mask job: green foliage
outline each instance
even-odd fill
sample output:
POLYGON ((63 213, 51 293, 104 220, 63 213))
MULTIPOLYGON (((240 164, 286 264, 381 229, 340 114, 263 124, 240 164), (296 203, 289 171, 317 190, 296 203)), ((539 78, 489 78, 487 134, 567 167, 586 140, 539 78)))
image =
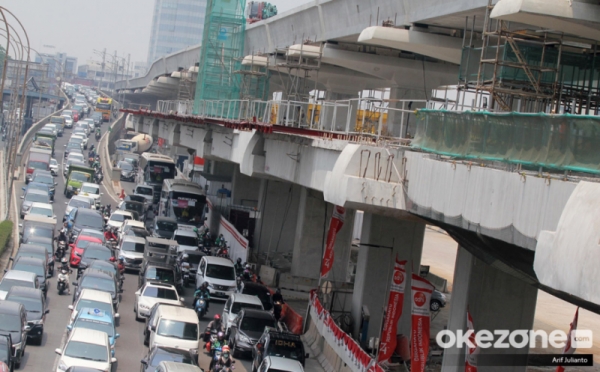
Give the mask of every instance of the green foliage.
POLYGON ((0 223, 0 254, 3 252, 6 247, 9 240, 12 234, 13 226, 13 222, 9 220, 6 220, 0 223))

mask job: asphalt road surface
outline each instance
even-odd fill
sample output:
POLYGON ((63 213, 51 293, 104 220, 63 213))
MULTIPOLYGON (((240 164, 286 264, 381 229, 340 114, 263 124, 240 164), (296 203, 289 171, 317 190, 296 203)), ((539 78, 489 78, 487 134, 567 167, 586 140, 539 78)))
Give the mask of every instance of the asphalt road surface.
MULTIPOLYGON (((49 280, 48 303, 50 311, 46 320, 43 339, 41 346, 27 345, 21 369, 33 372, 42 372, 55 371, 59 359, 54 350, 62 347, 65 341, 66 329, 70 314, 67 306, 71 304, 72 296, 66 294, 59 296, 56 289, 56 281, 55 277, 49 280)), ((116 356, 118 360, 118 371, 128 372, 140 370, 141 365, 140 361, 146 354, 148 350, 143 344, 143 327, 144 323, 135 321, 133 310, 134 299, 137 288, 137 273, 127 273, 119 311, 121 318, 121 322, 117 330, 121 337, 116 342, 116 356)), ((61 166, 59 174, 56 178, 56 192, 54 204, 54 211, 60 224, 65 211, 67 199, 63 194, 65 181, 62 175, 63 151, 64 147, 71 135, 71 129, 65 129, 64 136, 58 138, 55 148, 55 157, 61 166)), ((205 320, 201 321, 200 330, 204 330, 209 320, 216 314, 221 314, 223 309, 223 302, 213 302, 210 307, 210 311, 205 320)), ((108 191, 102 186, 103 191, 102 204, 112 204, 113 210, 118 202, 112 195, 112 190, 108 191)), ((22 194, 21 187, 25 186, 23 180, 15 183, 16 207, 20 208, 21 199, 19 198, 22 194)), ((236 371, 250 371, 250 360, 236 360, 236 371)), ((201 352, 200 359, 200 366, 208 372, 209 357, 201 352)), ((189 288, 185 290, 186 305, 191 306, 194 288, 189 288)), ((122 182, 126 192, 131 192, 134 183, 122 182)), ((93 134, 89 137, 88 149, 92 144, 98 146, 93 134)), ((108 123, 103 123, 101 128, 103 133, 108 129, 108 123)), ((83 151, 86 156, 88 151, 83 151)))

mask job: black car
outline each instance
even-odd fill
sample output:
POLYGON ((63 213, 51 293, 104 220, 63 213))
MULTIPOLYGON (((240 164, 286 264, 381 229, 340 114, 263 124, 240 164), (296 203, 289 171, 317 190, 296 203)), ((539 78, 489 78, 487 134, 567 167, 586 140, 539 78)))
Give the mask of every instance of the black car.
POLYGON ((92 260, 87 267, 89 269, 94 269, 106 272, 116 277, 117 280, 120 284, 126 277, 121 278, 121 275, 116 264, 112 262, 108 261, 96 260, 92 260))
POLYGON ((160 282, 174 285, 179 293, 182 293, 183 289, 181 281, 181 275, 176 265, 172 266, 171 265, 149 262, 144 261, 140 269, 138 277, 138 289, 145 285, 147 281, 158 281, 160 282))
POLYGON ((90 266, 91 263, 97 260, 100 261, 110 262, 110 260, 114 255, 113 251, 109 248, 98 243, 90 243, 85 249, 81 258, 78 270, 81 272, 90 266))
POLYGON ((12 351, 12 342, 10 334, 6 335, 0 335, 0 362, 4 363, 9 367, 9 371, 12 372, 14 371, 14 359, 12 351))
POLYGON ((14 258, 9 258, 9 260, 13 261, 20 257, 30 257, 42 259, 45 263, 47 272, 49 276, 53 276, 54 258, 49 256, 45 248, 41 245, 24 243, 19 246, 17 253, 14 258), (52 266, 49 264, 52 263, 52 266))
POLYGON ((43 237, 47 238, 54 239, 54 234, 55 224, 53 225, 47 223, 30 220, 25 220, 23 223, 23 227, 20 233, 20 243, 27 243, 30 237, 43 237))
POLYGON ((25 308, 27 322, 30 328, 27 334, 28 340, 31 340, 34 344, 41 345, 43 337, 44 327, 46 316, 49 312, 45 298, 41 290, 33 288, 17 286, 13 286, 9 291, 5 300, 21 303, 25 308))
POLYGON ((258 341, 252 349, 252 370, 256 371, 266 356, 282 357, 299 361, 304 368, 305 365, 305 359, 309 357, 305 351, 304 346, 300 336, 286 332, 279 331, 271 328, 266 328, 258 341))
POLYGON ((45 296, 47 295, 48 286, 47 281, 48 276, 46 262, 41 259, 37 258, 29 257, 20 257, 15 259, 11 268, 13 270, 18 270, 35 273, 37 277, 40 285, 40 289, 43 291, 45 296))
POLYGON ((127 181, 132 182, 134 181, 136 177, 136 173, 134 168, 129 162, 123 161, 119 161, 117 164, 117 168, 121 169, 120 180, 123 181, 127 181))
POLYGON ((74 286, 73 297, 73 303, 75 303, 83 288, 88 288, 110 293, 112 297, 114 310, 117 311, 119 304, 122 290, 118 290, 118 285, 115 277, 107 272, 96 269, 89 268, 84 271, 78 281, 71 284, 74 286))
POLYGON ((264 285, 257 283, 249 281, 245 281, 241 283, 241 287, 239 291, 241 294, 245 294, 257 296, 261 302, 263 306, 264 310, 271 311, 273 308, 273 302, 271 294, 269 288, 264 285))
POLYGON ((243 353, 250 353, 260 337, 264 334, 265 327, 276 328, 277 322, 272 313, 264 310, 258 310, 246 308, 241 310, 230 328, 229 341, 233 357, 238 357, 243 353))
POLYGON ((118 209, 121 210, 133 212, 137 213, 141 219, 139 220, 144 221, 145 221, 146 217, 146 213, 143 201, 142 203, 135 201, 128 201, 124 200, 119 206, 118 209))
POLYGON ((155 217, 152 231, 154 237, 166 239, 170 239, 174 236, 174 232, 178 227, 177 221, 173 218, 159 216, 155 217))
POLYGON ((156 346, 149 350, 147 355, 141 360, 141 367, 140 372, 154 372, 159 363, 163 361, 170 361, 178 363, 197 366, 197 361, 198 355, 188 350, 184 350, 168 347, 156 346))
POLYGON ((94 210, 83 208, 73 208, 66 218, 67 226, 69 230, 69 243, 74 243, 82 229, 87 228, 96 230, 102 232, 104 228, 104 221, 102 215, 94 210))
POLYGON ((14 366, 16 369, 20 368, 22 357, 23 357, 26 345, 27 333, 30 328, 27 324, 27 316, 25 308, 21 303, 10 301, 0 301, 0 335, 10 336, 12 343, 12 354, 14 358, 14 366))
POLYGON ((49 257, 50 257, 49 268, 52 274, 54 273, 54 256, 55 252, 53 239, 50 237, 36 236, 32 236, 22 243, 33 244, 43 246, 46 250, 49 257))

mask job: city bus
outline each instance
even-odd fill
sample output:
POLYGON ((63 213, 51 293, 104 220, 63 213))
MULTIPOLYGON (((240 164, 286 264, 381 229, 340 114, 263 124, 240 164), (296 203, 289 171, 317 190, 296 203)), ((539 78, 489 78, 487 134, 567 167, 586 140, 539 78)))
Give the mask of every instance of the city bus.
POLYGON ((206 195, 204 189, 198 184, 191 181, 180 179, 165 179, 163 183, 160 199, 159 210, 159 216, 171 217, 176 219, 178 223, 178 228, 189 229, 203 225, 205 212, 206 200, 206 195))
POLYGON ((164 179, 172 179, 176 177, 175 162, 171 157, 155 153, 143 152, 139 159, 139 170, 140 168, 138 183, 145 184, 154 188, 153 201, 154 205, 159 202, 164 179))
POLYGON ((98 97, 96 104, 95 111, 97 112, 101 112, 103 121, 106 122, 110 121, 111 114, 112 110, 112 98, 98 97))

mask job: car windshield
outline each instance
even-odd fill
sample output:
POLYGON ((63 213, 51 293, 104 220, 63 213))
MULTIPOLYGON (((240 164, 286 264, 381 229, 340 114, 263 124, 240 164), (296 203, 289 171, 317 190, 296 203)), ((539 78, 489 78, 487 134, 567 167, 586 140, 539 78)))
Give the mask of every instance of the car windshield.
POLYGON ((84 258, 91 259, 103 260, 104 261, 109 260, 112 255, 111 256, 111 251, 108 249, 90 248, 86 249, 83 255, 84 258))
POLYGON ((30 182, 32 183, 29 183, 26 189, 26 191, 28 191, 34 189, 41 190, 47 192, 48 192, 48 186, 45 184, 40 183, 36 183, 30 182))
POLYGON ((153 195, 153 189, 151 188, 142 187, 138 187, 135 191, 137 194, 151 196, 153 195))
POLYGON ((100 302, 98 301, 86 299, 82 299, 77 302, 76 310, 78 311, 83 308, 89 308, 98 309, 107 313, 112 314, 113 309, 111 303, 100 302))
POLYGON ((253 318, 245 316, 240 325, 240 329, 247 332, 260 332, 260 333, 264 332, 265 327, 276 327, 275 321, 272 319, 257 318, 253 318))
POLYGON ((78 214, 76 217, 76 224, 93 228, 98 229, 102 229, 103 225, 103 220, 102 216, 98 213, 89 213, 87 214, 78 214))
POLYGON ((235 280, 235 272, 233 266, 228 266, 212 264, 207 264, 206 276, 212 278, 224 280, 235 280))
POLYGON ((173 232, 176 230, 178 226, 177 223, 173 222, 165 221, 158 221, 157 224, 158 230, 164 230, 168 231, 173 232))
POLYGON ((202 255, 194 254, 188 254, 188 261, 191 265, 192 264, 198 265, 202 257, 202 255))
POLYGON ((129 163, 125 161, 120 161, 118 164, 118 168, 122 169, 123 170, 129 171, 133 170, 133 166, 129 163))
POLYGON ((17 251, 17 257, 28 257, 39 258, 45 261, 46 259, 47 261, 47 256, 44 252, 44 254, 36 252, 28 251, 19 251, 21 250, 17 251))
POLYGON ((121 222, 132 219, 131 216, 118 213, 113 213, 110 218, 111 221, 121 222))
POLYGON ((36 177, 32 180, 35 182, 40 182, 49 185, 54 186, 54 180, 52 176, 46 175, 36 175, 36 177))
POLYGON ((50 164, 53 165, 58 166, 58 164, 57 160, 53 159, 51 159, 50 164))
POLYGON ((85 208, 89 209, 90 207, 90 203, 83 200, 77 199, 72 198, 67 206, 81 208, 85 208))
POLYGON ((81 188, 81 192, 90 194, 94 195, 98 195, 100 194, 100 190, 98 186, 92 185, 85 185, 81 188))
POLYGON ((86 229, 80 233, 80 236, 84 236, 93 237, 100 239, 102 241, 104 241, 104 236, 102 232, 95 230, 86 229))
POLYGON ((43 308, 42 304, 41 299, 37 299, 28 297, 16 296, 9 295, 6 299, 11 301, 18 302, 24 305, 26 311, 34 313, 41 313, 43 308))
POLYGON ((0 314, 0 331, 17 332, 21 332, 21 321, 19 317, 20 316, 9 314, 0 314))
POLYGON ((100 243, 96 241, 85 240, 83 239, 79 239, 77 242, 76 247, 79 248, 85 249, 86 248, 92 243, 100 243))
POLYGON ((24 200, 31 202, 49 203, 49 199, 48 195, 41 194, 37 193, 28 193, 25 198, 24 200))
POLYGON ((98 277, 94 277, 86 276, 83 280, 81 284, 81 288, 86 288, 95 289, 106 292, 115 293, 115 289, 114 280, 110 279, 106 279, 98 277))
POLYGON ((177 363, 196 365, 195 359, 192 359, 190 354, 171 353, 161 349, 157 349, 157 351, 153 354, 149 363, 149 367, 156 367, 160 362, 165 361, 171 361, 177 363))
POLYGON ((108 362, 108 350, 106 346, 76 341, 70 341, 67 346, 63 354, 68 357, 75 358, 97 362, 108 362))
POLYGON ((81 182, 86 182, 90 180, 90 175, 85 173, 76 172, 72 172, 70 177, 73 180, 81 182))
POLYGON ((163 319, 160 323, 156 334, 166 337, 172 337, 180 339, 189 340, 198 340, 198 328, 197 324, 192 323, 188 323, 177 321, 163 319))
POLYGON ((14 279, 4 278, 0 283, 0 290, 7 291, 7 292, 14 286, 21 286, 26 287, 33 288, 34 286, 33 282, 18 280, 14 279))
POLYGON ((78 136, 72 136, 70 140, 70 142, 76 143, 80 144, 79 143, 83 142, 83 138, 82 138, 78 136))
POLYGON ((168 288, 162 288, 151 286, 147 286, 142 295, 145 297, 157 298, 162 299, 171 300, 175 301, 178 300, 177 294, 175 290, 168 288))
POLYGON ((174 272, 171 270, 159 268, 152 267, 147 270, 146 274, 146 278, 150 280, 154 280, 171 283, 174 283, 174 272))
POLYGON ((243 309, 250 309, 263 310, 263 309, 262 305, 252 304, 246 303, 236 302, 232 305, 231 309, 231 313, 236 314, 243 309))
POLYGON ((198 245, 198 241, 196 237, 184 236, 182 235, 178 235, 173 238, 178 242, 179 245, 193 246, 197 246, 198 245))
POLYGON ((73 142, 69 142, 67 145, 67 149, 71 150, 72 149, 76 149, 81 150, 81 145, 79 143, 73 142))
POLYGON ((46 170, 47 168, 47 163, 39 161, 30 161, 29 160, 28 165, 29 168, 46 170))
POLYGON ((132 227, 125 232, 125 236, 126 235, 141 237, 146 237, 150 236, 150 233, 146 230, 142 228, 134 227, 132 227))
POLYGON ((139 213, 143 213, 144 208, 143 204, 133 201, 125 201, 123 204, 123 208, 126 210, 133 210, 139 213))
POLYGON ((35 215, 39 215, 48 217, 52 218, 53 216, 53 212, 51 209, 43 207, 32 207, 30 210, 30 214, 35 215))
POLYGON ((100 321, 99 320, 85 319, 80 318, 75 322, 74 327, 75 328, 79 327, 89 329, 95 330, 107 333, 109 337, 114 337, 114 328, 111 323, 100 321))
POLYGON ((130 252, 134 252, 143 253, 145 248, 145 243, 136 242, 130 241, 123 241, 121 248, 121 250, 130 252))
POLYGON ((18 270, 35 273, 38 277, 44 277, 45 275, 44 267, 41 265, 34 265, 26 264, 18 262, 18 263, 13 266, 12 269, 14 270, 18 270))

